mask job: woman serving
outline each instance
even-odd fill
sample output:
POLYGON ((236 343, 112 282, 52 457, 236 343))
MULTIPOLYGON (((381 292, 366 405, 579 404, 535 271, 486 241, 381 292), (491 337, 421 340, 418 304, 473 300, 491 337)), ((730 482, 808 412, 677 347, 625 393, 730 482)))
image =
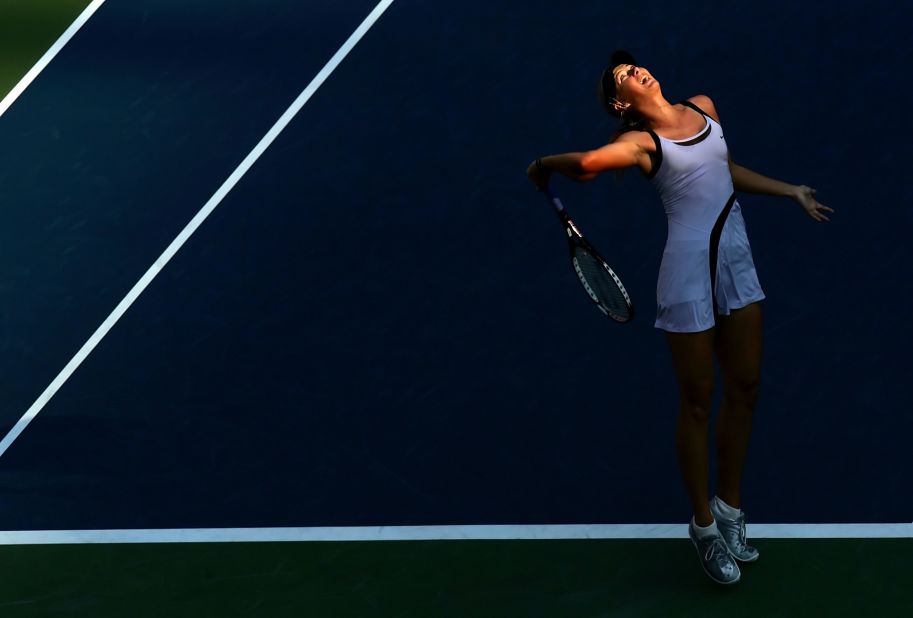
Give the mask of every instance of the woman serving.
POLYGON ((717 583, 732 584, 741 579, 737 561, 756 561, 759 552, 745 542, 745 516, 741 509, 741 478, 758 388, 762 350, 762 325, 760 301, 765 297, 756 273, 740 207, 734 191, 783 196, 796 200, 814 221, 829 221, 825 213, 834 211, 816 201, 814 189, 767 178, 731 161, 716 108, 708 96, 698 95, 674 104, 665 99, 658 81, 627 52, 616 51, 601 78, 599 96, 608 113, 621 118, 624 124, 610 144, 594 150, 545 156, 530 164, 527 174, 539 190, 546 189, 553 171, 578 181, 591 180, 604 171, 638 166, 658 191, 668 218, 668 235, 657 283, 657 312, 655 326, 665 332, 677 378, 680 400, 676 436, 677 457, 694 512, 688 531, 706 573, 717 583), (713 355, 720 361, 723 400, 716 426, 718 474, 716 495, 710 500, 708 429, 714 385, 713 355))

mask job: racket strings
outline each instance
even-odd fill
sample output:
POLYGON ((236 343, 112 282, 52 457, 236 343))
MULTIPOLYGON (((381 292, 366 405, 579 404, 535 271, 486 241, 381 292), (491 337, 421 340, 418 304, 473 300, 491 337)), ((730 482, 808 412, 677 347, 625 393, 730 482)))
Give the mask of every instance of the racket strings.
POLYGON ((613 318, 621 320, 631 319, 631 305, 630 300, 620 281, 604 263, 581 247, 576 247, 574 253, 574 266, 578 276, 586 291, 595 302, 613 318))

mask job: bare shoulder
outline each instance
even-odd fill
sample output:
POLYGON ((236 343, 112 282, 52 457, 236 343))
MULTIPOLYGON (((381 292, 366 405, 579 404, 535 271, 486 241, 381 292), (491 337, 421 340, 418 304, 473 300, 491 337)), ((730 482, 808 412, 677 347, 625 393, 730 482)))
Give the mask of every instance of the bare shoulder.
POLYGON ((718 122, 720 122, 720 118, 713 101, 709 96, 702 94, 688 98, 688 100, 709 115, 718 122))
POLYGON ((633 143, 641 147, 648 152, 654 152, 656 148, 655 143, 649 133, 642 131, 635 131, 627 131, 614 140, 615 143, 633 143))

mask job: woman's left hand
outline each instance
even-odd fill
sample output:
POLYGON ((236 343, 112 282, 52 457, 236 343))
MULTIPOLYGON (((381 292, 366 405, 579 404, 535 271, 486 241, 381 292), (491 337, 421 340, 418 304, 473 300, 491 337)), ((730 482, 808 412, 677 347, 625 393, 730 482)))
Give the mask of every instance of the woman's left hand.
POLYGON ((803 185, 799 185, 796 190, 793 197, 803 208, 810 217, 817 221, 831 221, 824 213, 827 212, 834 213, 833 209, 829 208, 818 202, 815 198, 816 190, 810 187, 803 185))

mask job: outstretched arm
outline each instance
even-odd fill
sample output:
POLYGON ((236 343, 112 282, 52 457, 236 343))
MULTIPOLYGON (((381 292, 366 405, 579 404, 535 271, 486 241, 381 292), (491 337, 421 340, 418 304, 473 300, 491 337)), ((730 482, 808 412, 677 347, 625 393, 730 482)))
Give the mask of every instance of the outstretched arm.
MULTIPOLYGON (((799 203, 810 217, 817 221, 830 221, 824 213, 834 210, 819 203, 815 198, 816 189, 803 185, 794 185, 767 177, 735 163, 729 158, 729 165, 735 190, 751 193, 790 197, 799 203)), ((705 95, 698 95, 689 99, 699 107, 719 122, 719 115, 712 100, 705 95)))
POLYGON ((597 149, 584 152, 573 152, 543 157, 531 163, 527 170, 528 176, 539 190, 546 189, 552 172, 556 172, 576 181, 590 181, 603 171, 641 165, 649 155, 641 142, 635 137, 622 136, 619 140, 597 149))
POLYGON ((823 213, 835 211, 819 203, 815 198, 816 189, 803 185, 794 185, 767 177, 735 163, 730 158, 729 165, 735 190, 744 192, 788 197, 798 202, 810 217, 816 221, 829 221, 829 218, 823 213))

